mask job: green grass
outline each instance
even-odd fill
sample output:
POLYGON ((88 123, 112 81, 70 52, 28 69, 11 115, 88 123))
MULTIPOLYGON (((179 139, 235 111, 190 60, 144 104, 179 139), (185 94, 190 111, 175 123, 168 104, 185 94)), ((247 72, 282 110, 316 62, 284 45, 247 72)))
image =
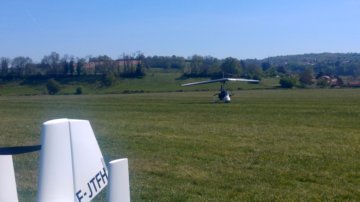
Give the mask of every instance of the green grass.
MULTIPOLYGON (((0 96, 0 146, 26 145, 38 144, 39 140, 41 123, 50 119, 67 117, 90 120, 104 155, 107 160, 125 157, 129 158, 131 193, 132 201, 360 201, 360 196, 360 89, 316 89, 312 90, 250 90, 236 91, 231 104, 213 104, 212 92, 149 93, 141 94, 61 96, 0 96)), ((29 154, 15 157, 18 188, 21 201, 32 201, 36 193, 36 183, 38 154, 29 154)), ((97 199, 104 199, 104 194, 97 199)))
MULTIPOLYGON (((81 78, 73 77, 75 78, 58 79, 62 82, 60 94, 75 94, 76 88, 81 87, 83 91, 83 94, 108 94, 131 93, 154 92, 165 92, 188 91, 210 91, 217 90, 221 87, 218 83, 214 84, 196 86, 186 87, 181 87, 181 84, 191 82, 210 79, 208 78, 184 79, 181 78, 182 73, 174 70, 168 70, 150 69, 145 77, 140 79, 138 78, 133 79, 123 78, 118 78, 117 82, 112 87, 101 87, 101 82, 96 80, 92 77, 87 80, 86 77, 81 78), (93 82, 89 82, 90 79, 93 82)), ((33 85, 20 85, 22 81, 16 81, 10 82, 0 85, 0 95, 43 95, 46 91, 46 79, 42 83, 40 82, 33 85)), ((277 87, 279 82, 277 78, 271 78, 269 79, 265 79, 259 84, 251 84, 244 82, 236 82, 228 83, 229 90, 266 89, 277 87)))

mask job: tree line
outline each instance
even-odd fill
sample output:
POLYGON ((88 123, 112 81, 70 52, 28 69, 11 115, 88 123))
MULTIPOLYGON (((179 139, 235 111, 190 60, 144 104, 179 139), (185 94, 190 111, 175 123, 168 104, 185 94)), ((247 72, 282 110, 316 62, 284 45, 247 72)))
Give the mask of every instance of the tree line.
POLYGON ((229 57, 222 60, 209 56, 205 56, 196 55, 186 58, 178 56, 151 56, 145 57, 142 53, 124 54, 119 58, 115 60, 106 55, 102 55, 95 57, 79 58, 67 55, 62 56, 55 52, 53 52, 48 55, 45 55, 39 63, 35 63, 31 58, 22 56, 16 57, 12 59, 3 57, 0 58, 0 77, 4 79, 35 77, 46 77, 50 78, 57 77, 85 76, 96 75, 104 75, 111 74, 122 77, 140 77, 145 76, 147 67, 148 68, 176 69, 183 72, 183 77, 219 77, 224 75, 241 76, 259 78, 262 74, 261 68, 254 64, 247 64, 235 58, 229 57))
POLYGON ((264 60, 269 61, 272 66, 283 67, 286 71, 300 73, 309 68, 313 70, 315 74, 344 76, 350 76, 355 78, 360 76, 360 54, 356 53, 348 53, 344 54, 340 53, 323 53, 319 54, 311 54, 295 55, 285 56, 271 57, 264 60))
POLYGON ((270 77, 292 75, 299 75, 305 71, 310 69, 316 78, 326 75, 334 77, 339 76, 349 76, 355 78, 360 77, 360 54, 354 53, 341 54, 339 53, 323 53, 319 54, 309 54, 271 57, 260 60, 256 59, 252 59, 240 60, 236 58, 229 57, 224 59, 220 59, 210 56, 193 55, 193 56, 187 58, 176 56, 151 56, 142 58, 146 67, 154 67, 168 69, 172 68, 181 70, 184 77, 220 77, 224 75, 241 76, 241 77, 259 79, 263 77, 270 77))
POLYGON ((215 78, 225 76, 240 76, 248 78, 260 79, 263 74, 261 67, 257 63, 249 62, 232 57, 228 57, 224 59, 219 59, 215 57, 209 56, 194 55, 186 58, 178 56, 172 55, 174 56, 149 56, 143 58, 143 63, 145 67, 150 68, 177 69, 183 72, 183 77, 210 77, 215 78))
POLYGON ((62 55, 52 51, 49 55, 45 55, 39 63, 34 63, 31 58, 22 56, 16 57, 12 59, 3 57, 0 58, 0 78, 23 78, 35 76, 52 77, 65 77, 78 76, 101 75, 110 75, 122 77, 141 77, 146 75, 146 68, 176 69, 183 72, 183 77, 209 77, 216 78, 226 76, 238 76, 246 78, 259 79, 263 77, 290 77, 295 75, 299 76, 306 71, 310 72, 316 78, 326 75, 334 77, 337 76, 350 76, 356 78, 360 76, 360 54, 353 53, 341 54, 324 53, 271 57, 260 60, 256 59, 251 59, 241 60, 231 57, 220 59, 210 56, 194 55, 186 58, 179 56, 146 56, 139 52, 131 54, 124 54, 117 59, 113 59, 105 55, 94 57, 79 58, 67 55, 62 55))
POLYGON ((118 59, 114 60, 110 57, 105 55, 95 57, 79 58, 73 56, 65 55, 62 56, 55 52, 53 52, 48 55, 45 55, 39 63, 35 63, 30 57, 19 56, 12 59, 4 57, 0 57, 0 78, 5 79, 36 77, 43 77, 48 78, 80 76, 101 75, 113 74, 114 76, 131 77, 140 77, 145 76, 145 67, 141 61, 142 55, 140 54, 124 54, 118 59))

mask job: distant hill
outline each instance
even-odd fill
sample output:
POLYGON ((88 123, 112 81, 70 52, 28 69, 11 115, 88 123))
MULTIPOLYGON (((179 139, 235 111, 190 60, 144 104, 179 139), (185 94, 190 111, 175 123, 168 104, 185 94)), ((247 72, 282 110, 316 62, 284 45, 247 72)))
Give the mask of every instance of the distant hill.
POLYGON ((291 63, 301 64, 305 65, 310 64, 314 65, 318 63, 336 64, 337 63, 359 63, 360 61, 360 54, 358 53, 320 53, 316 54, 312 53, 310 54, 289 55, 283 56, 279 56, 271 57, 261 60, 264 61, 269 61, 271 64, 276 65, 283 65, 291 63))
POLYGON ((360 53, 320 53, 318 54, 312 54, 292 55, 271 57, 257 61, 263 64, 266 63, 275 68, 283 67, 286 71, 291 72, 302 72, 306 68, 312 68, 316 74, 322 74, 331 75, 359 77, 360 75, 360 53))

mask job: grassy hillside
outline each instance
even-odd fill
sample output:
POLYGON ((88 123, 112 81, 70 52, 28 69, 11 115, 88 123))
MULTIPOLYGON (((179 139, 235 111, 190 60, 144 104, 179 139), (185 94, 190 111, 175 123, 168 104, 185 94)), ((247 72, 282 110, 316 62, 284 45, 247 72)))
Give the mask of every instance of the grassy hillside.
MULTIPOLYGON (((211 92, 146 93, 142 94, 60 96, 0 96, 0 146, 27 145, 38 144, 41 123, 50 119, 66 117, 90 120, 106 159, 129 157, 131 192, 132 201, 307 201, 360 201, 360 195, 360 146, 359 126, 360 112, 360 89, 346 89, 318 90, 252 90, 236 91, 232 104, 213 104, 211 92)), ((21 201, 32 201, 35 196, 38 157, 36 153, 15 157, 18 187, 21 201)), ((104 194, 97 199, 103 200, 104 194)))

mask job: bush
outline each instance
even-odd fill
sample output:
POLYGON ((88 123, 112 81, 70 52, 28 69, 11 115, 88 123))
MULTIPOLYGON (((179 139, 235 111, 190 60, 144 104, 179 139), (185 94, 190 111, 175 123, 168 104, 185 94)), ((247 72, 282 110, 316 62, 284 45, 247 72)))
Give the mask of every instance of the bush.
POLYGON ((116 80, 117 80, 115 75, 112 73, 107 73, 104 77, 102 83, 103 81, 104 86, 110 87, 111 86, 115 84, 116 80))
POLYGON ((76 91, 75 94, 80 95, 84 92, 82 92, 82 87, 78 87, 77 89, 76 87, 76 91))
POLYGON ((284 88, 293 88, 296 84, 296 78, 292 77, 284 77, 280 79, 280 83, 279 81, 281 87, 284 88))
POLYGON ((261 81, 262 79, 260 75, 254 75, 252 78, 252 79, 261 81))
POLYGON ((46 86, 47 90, 50 95, 53 95, 59 92, 61 87, 59 83, 55 80, 53 79, 49 79, 47 82, 46 86))

